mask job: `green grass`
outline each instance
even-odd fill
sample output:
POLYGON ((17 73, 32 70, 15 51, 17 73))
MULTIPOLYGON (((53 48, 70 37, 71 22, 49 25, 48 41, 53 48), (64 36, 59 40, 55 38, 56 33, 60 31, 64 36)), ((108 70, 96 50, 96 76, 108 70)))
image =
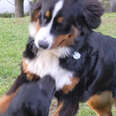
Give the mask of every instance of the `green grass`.
POLYGON ((20 65, 21 61, 22 53, 25 47, 25 44, 27 40, 28 36, 28 29, 29 18, 16 19, 10 18, 0 18, 0 95, 4 93, 9 87, 13 81, 17 76, 20 70, 20 65))
MULTIPOLYGON (((77 116, 97 116, 95 112, 89 108, 87 104, 80 104, 80 108, 79 113, 77 116)), ((116 116, 116 108, 114 106, 112 109, 113 116, 116 116)))
POLYGON ((100 32, 101 32, 106 35, 109 35, 116 38, 116 13, 108 13, 110 14, 105 14, 102 18, 102 25, 96 30, 100 32))
MULTIPOLYGON (((20 72, 20 65, 23 51, 24 51, 25 46, 28 36, 28 29, 29 17, 24 18, 17 19, 11 18, 0 18, 0 96, 8 90, 8 89, 15 79, 20 72)), ((102 19, 102 25, 96 30, 100 32, 101 32, 106 35, 110 35, 114 37, 116 37, 116 13, 111 13, 113 14, 105 14, 102 19)), ((79 105, 81 106, 78 116, 95 116, 97 115, 84 104, 79 105)), ((113 110, 114 116, 116 115, 116 112, 114 108, 113 110)))

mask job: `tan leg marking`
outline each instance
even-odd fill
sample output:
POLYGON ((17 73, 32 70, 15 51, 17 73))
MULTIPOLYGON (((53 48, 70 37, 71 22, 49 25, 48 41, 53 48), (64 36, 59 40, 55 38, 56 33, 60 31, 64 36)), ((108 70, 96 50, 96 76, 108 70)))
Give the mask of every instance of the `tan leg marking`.
POLYGON ((58 105, 58 106, 54 114, 52 115, 55 116, 59 116, 59 112, 60 112, 62 108, 64 103, 62 102, 61 101, 58 105))
POLYGON ((10 95, 5 95, 0 98, 0 113, 4 113, 7 109, 11 101, 16 94, 17 93, 14 93, 10 95))
POLYGON ((102 92, 104 93, 93 95, 95 96, 90 97, 89 101, 88 99, 88 104, 90 108, 94 110, 98 115, 99 116, 111 116, 111 110, 113 102, 112 93, 113 92, 107 91, 102 92))
POLYGON ((71 80, 72 84, 71 82, 71 85, 65 85, 62 90, 65 94, 67 94, 71 91, 72 91, 75 86, 79 83, 80 79, 76 77, 73 77, 71 80))
POLYGON ((116 98, 113 98, 113 101, 116 108, 116 98))

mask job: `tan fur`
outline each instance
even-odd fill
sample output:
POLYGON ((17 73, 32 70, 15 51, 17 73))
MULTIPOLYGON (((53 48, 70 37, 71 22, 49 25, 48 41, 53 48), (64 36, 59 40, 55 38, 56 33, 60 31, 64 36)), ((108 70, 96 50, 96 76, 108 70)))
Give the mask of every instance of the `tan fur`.
POLYGON ((94 96, 90 97, 89 101, 88 99, 88 104, 90 108, 94 110, 98 115, 99 116, 111 116, 111 110, 113 102, 112 93, 111 91, 105 91, 100 94, 92 95, 94 96))
POLYGON ((37 78, 35 77, 39 77, 34 74, 30 73, 27 69, 28 65, 25 60, 24 57, 22 61, 22 67, 25 74, 26 72, 27 79, 29 80, 33 80, 37 78))
POLYGON ((45 16, 49 18, 51 14, 52 13, 48 10, 47 12, 46 10, 45 16))
POLYGON ((65 85, 62 90, 65 94, 67 94, 74 89, 75 86, 79 83, 80 79, 76 77, 73 77, 71 80, 71 85, 65 85))
POLYGON ((64 17, 59 17, 55 20, 59 23, 62 23, 64 19, 62 18, 64 17))
POLYGON ((24 57, 22 63, 23 70, 26 74, 28 80, 32 80, 33 78, 33 74, 31 73, 27 70, 28 64, 26 64, 24 57))
POLYGON ((54 38, 54 42, 51 48, 55 48, 60 47, 72 45, 74 43, 74 39, 78 34, 78 30, 77 29, 73 27, 73 31, 71 33, 64 35, 60 35, 54 38))
POLYGON ((37 21, 38 17, 39 10, 37 9, 38 10, 34 10, 32 18, 32 21, 35 22, 37 21))
POLYGON ((4 113, 7 109, 12 99, 16 94, 17 93, 13 93, 10 95, 5 95, 0 98, 0 113, 4 113))
POLYGON ((64 103, 62 102, 61 101, 58 105, 58 106, 54 114, 52 115, 55 116, 59 116, 59 112, 60 112, 62 108, 64 103))
POLYGON ((40 23, 38 18, 39 10, 40 9, 35 9, 37 10, 34 10, 32 17, 32 21, 35 25, 34 24, 36 31, 35 35, 36 35, 40 28, 40 23))

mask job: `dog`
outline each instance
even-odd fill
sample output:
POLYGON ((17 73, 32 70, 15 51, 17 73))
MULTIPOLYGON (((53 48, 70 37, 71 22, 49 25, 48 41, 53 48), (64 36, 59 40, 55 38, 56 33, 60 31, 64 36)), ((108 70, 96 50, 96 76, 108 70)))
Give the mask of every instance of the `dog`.
MULTIPOLYGON (((94 31, 101 23, 101 17, 104 11, 101 5, 98 0, 40 0, 37 4, 33 5, 33 12, 31 18, 31 22, 29 28, 29 37, 33 46, 31 50, 29 48, 24 54, 24 58, 22 62, 22 72, 21 74, 9 91, 5 97, 4 95, 0 102, 0 107, 4 105, 4 109, 1 111, 5 111, 11 99, 13 98, 18 87, 22 85, 26 81, 35 79, 33 75, 39 74, 37 67, 37 72, 32 68, 27 68, 30 64, 29 60, 33 59, 38 53, 38 57, 39 56, 38 52, 44 54, 41 59, 45 57, 47 62, 47 55, 44 55, 49 53, 56 54, 57 58, 58 64, 57 66, 68 72, 72 73, 72 78, 77 81, 70 81, 70 84, 64 83, 63 77, 61 81, 63 83, 60 87, 57 91, 55 95, 58 100, 58 106, 54 116, 75 116, 79 108, 79 103, 87 101, 90 108, 94 110, 99 116, 112 116, 111 109, 113 104, 116 100, 116 91, 115 93, 116 83, 115 73, 116 67, 115 62, 116 54, 115 52, 116 48, 115 46, 116 40, 111 37, 103 35, 94 31), (63 52, 64 56, 61 55, 63 52), (34 74, 31 73, 34 72, 34 74)), ((53 66, 51 61, 47 64, 51 64, 53 66)), ((38 62, 38 65, 41 65, 41 62, 38 62)), ((35 65, 32 63, 32 67, 35 65)), ((66 78, 69 79, 70 77, 66 78)))
POLYGON ((4 115, 5 116, 48 116, 49 111, 49 107, 52 99, 54 97, 55 91, 56 90, 55 87, 55 82, 52 77, 48 75, 44 77, 44 78, 34 82, 29 82, 25 84, 22 85, 17 92, 16 96, 14 97, 9 106, 8 109, 4 115))

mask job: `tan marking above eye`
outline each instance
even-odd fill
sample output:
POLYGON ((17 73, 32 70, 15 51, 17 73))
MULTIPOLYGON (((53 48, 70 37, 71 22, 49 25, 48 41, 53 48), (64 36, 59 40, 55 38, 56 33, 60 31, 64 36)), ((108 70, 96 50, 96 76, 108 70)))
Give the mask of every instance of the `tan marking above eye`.
POLYGON ((46 10, 45 16, 49 18, 51 14, 52 13, 48 10, 47 12, 46 10))
POLYGON ((58 17, 57 20, 58 23, 62 23, 63 21, 63 17, 58 17))

